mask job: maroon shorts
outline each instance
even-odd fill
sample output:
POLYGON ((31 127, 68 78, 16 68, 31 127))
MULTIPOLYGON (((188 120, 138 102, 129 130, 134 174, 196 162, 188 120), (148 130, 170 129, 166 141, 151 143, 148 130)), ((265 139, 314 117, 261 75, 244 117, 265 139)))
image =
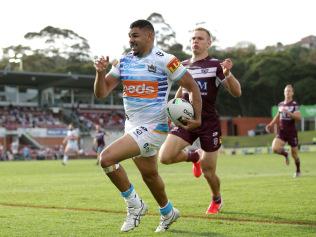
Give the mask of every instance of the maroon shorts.
POLYGON ((175 127, 169 132, 172 134, 182 138, 182 139, 186 141, 192 145, 194 141, 198 138, 200 139, 201 148, 205 151, 208 152, 213 152, 218 150, 221 146, 221 131, 219 121, 215 123, 213 121, 212 123, 206 122, 202 123, 202 126, 196 130, 188 131, 180 127, 175 127))
POLYGON ((278 138, 284 141, 285 142, 286 142, 292 147, 297 147, 298 145, 298 141, 297 132, 295 131, 286 132, 281 130, 278 134, 277 137, 278 138))

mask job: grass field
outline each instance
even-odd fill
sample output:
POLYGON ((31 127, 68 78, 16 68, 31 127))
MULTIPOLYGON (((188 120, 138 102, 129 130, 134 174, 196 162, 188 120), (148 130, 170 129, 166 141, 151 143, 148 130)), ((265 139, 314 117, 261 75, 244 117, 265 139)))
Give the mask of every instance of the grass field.
POLYGON ((80 160, 70 161, 69 166, 62 166, 59 161, 32 161, 0 162, 0 237, 11 237, 18 236, 29 237, 40 236, 106 236, 180 236, 184 237, 203 236, 223 237, 230 236, 296 236, 316 236, 316 153, 301 153, 302 169, 303 176, 296 179, 292 178, 294 171, 294 166, 292 161, 289 167, 285 166, 282 158, 276 155, 221 156, 218 163, 218 173, 221 177, 224 206, 222 213, 215 216, 206 216, 204 213, 210 201, 210 195, 204 178, 196 179, 191 174, 191 165, 187 163, 177 164, 169 166, 159 165, 160 172, 165 182, 167 191, 170 199, 181 212, 181 217, 171 228, 168 232, 161 234, 153 233, 159 222, 158 208, 153 198, 141 180, 138 172, 131 161, 123 162, 131 181, 139 193, 149 206, 149 214, 143 218, 139 227, 129 233, 120 233, 120 228, 125 216, 125 205, 118 192, 104 175, 100 168, 95 166, 95 160, 80 160))

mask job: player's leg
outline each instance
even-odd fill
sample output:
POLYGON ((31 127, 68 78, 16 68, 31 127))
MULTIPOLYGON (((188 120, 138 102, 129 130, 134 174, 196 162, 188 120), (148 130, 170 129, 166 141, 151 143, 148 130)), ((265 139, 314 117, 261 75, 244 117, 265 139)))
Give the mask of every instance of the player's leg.
POLYGON ((159 155, 158 156, 161 163, 165 164, 169 164, 176 163, 189 160, 188 159, 188 154, 183 149, 189 145, 191 144, 179 136, 172 134, 168 134, 168 135, 165 141, 161 147, 159 151, 159 155))
POLYGON ((96 165, 99 165, 100 161, 100 155, 104 148, 104 146, 98 146, 96 149, 97 157, 96 158, 97 162, 96 160, 96 165))
POLYGON ((289 137, 288 143, 291 147, 291 154, 294 160, 295 166, 296 166, 296 170, 293 177, 295 178, 301 176, 300 161, 300 159, 298 155, 298 139, 297 134, 292 134, 291 137, 289 137))
POLYGON ((288 151, 287 153, 284 148, 285 144, 285 141, 278 137, 274 138, 274 139, 272 143, 272 151, 277 154, 284 156, 286 165, 289 165, 288 151))
POLYGON ((143 216, 147 212, 147 208, 146 204, 142 201, 136 192, 134 186, 130 182, 124 169, 119 163, 121 161, 129 158, 135 156, 139 155, 140 151, 138 146, 134 139, 128 134, 126 134, 114 142, 103 150, 100 155, 100 163, 105 173, 120 192, 125 201, 127 205, 127 216, 120 230, 125 232, 133 229, 139 225, 141 216, 143 216))
POLYGON ((62 164, 65 165, 68 163, 70 149, 69 145, 66 145, 65 149, 64 150, 64 154, 62 164))
POLYGON ((158 171, 157 156, 157 151, 161 146, 165 140, 167 136, 167 130, 164 134, 156 131, 162 126, 153 125, 149 125, 147 126, 141 126, 137 128, 134 132, 130 133, 138 144, 140 150, 141 156, 134 158, 134 162, 140 171, 143 179, 146 184, 156 200, 159 206, 161 216, 160 223, 156 229, 156 232, 163 232, 167 230, 171 224, 177 220, 180 215, 178 210, 174 208, 172 204, 168 200, 165 190, 165 187, 163 181, 159 175, 158 171))
POLYGON ((300 159, 298 155, 298 148, 297 146, 295 147, 291 147, 291 154, 294 160, 295 166, 296 166, 296 170, 293 177, 297 177, 301 176, 300 161, 300 159))
POLYGON ((206 212, 206 214, 217 214, 220 210, 222 206, 222 200, 220 192, 220 180, 216 173, 218 150, 215 151, 211 152, 205 152, 205 150, 202 154, 201 161, 200 160, 201 164, 202 171, 206 180, 207 180, 209 186, 212 192, 212 200, 206 212))
POLYGON ((145 183, 151 192, 158 204, 161 216, 161 220, 155 232, 163 232, 167 230, 171 224, 179 218, 180 214, 177 209, 173 207, 172 203, 168 201, 167 195, 165 191, 165 186, 163 181, 158 172, 157 155, 149 157, 143 157, 141 156, 133 159, 140 172, 145 183))
POLYGON ((182 128, 176 128, 171 131, 168 135, 166 140, 160 149, 159 154, 159 159, 161 163, 166 164, 170 164, 185 161, 189 162, 193 162, 193 173, 195 177, 200 177, 202 173, 200 166, 199 159, 199 151, 184 151, 183 149, 193 143, 197 139, 197 135, 190 132, 182 128))
POLYGON ((200 139, 200 144, 203 151, 200 160, 202 171, 207 182, 211 190, 211 202, 205 214, 217 214, 220 210, 223 204, 221 195, 220 190, 220 180, 216 173, 217 161, 219 150, 221 146, 221 132, 219 127, 216 129, 210 129, 206 134, 201 134, 200 139))
POLYGON ((101 166, 106 174, 111 180, 114 185, 122 192, 126 191, 130 186, 127 176, 121 165, 118 165, 120 161, 139 155, 140 152, 137 144, 131 136, 126 134, 118 139, 101 152, 100 157, 100 162, 101 166))

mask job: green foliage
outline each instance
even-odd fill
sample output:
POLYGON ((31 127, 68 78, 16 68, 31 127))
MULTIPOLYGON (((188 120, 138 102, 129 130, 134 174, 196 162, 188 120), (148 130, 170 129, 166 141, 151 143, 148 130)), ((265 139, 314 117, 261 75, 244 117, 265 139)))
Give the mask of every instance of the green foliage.
MULTIPOLYGON (((210 48, 209 53, 212 57, 220 59, 231 58, 234 64, 232 72, 241 83, 242 91, 242 95, 240 99, 232 98, 225 90, 221 89, 218 96, 217 105, 218 110, 222 116, 270 116, 270 108, 284 99, 283 91, 285 84, 293 84, 295 91, 294 99, 300 104, 316 104, 316 49, 303 47, 297 44, 288 46, 285 46, 279 43, 275 46, 270 46, 261 51, 256 50, 255 45, 244 42, 235 47, 225 50, 217 50, 214 46, 210 48)), ((46 72, 54 72, 79 74, 94 74, 95 70, 91 61, 88 41, 71 30, 56 28, 49 26, 38 32, 30 32, 25 35, 25 38, 30 40, 41 39, 47 47, 43 49, 31 49, 24 45, 12 46, 4 49, 4 56, 0 63, 0 68, 13 71, 21 69, 17 63, 9 63, 9 51, 13 51, 16 55, 21 53, 23 60, 23 71, 46 72), (64 42, 68 41, 67 50, 63 50, 57 47, 53 47, 61 38, 64 42), (78 39, 73 42, 72 39, 78 39)), ((175 33, 171 27, 164 20, 161 14, 153 13, 148 19, 152 20, 157 26, 158 31, 156 33, 158 39, 158 46, 173 54, 182 61, 190 57, 183 49, 182 45, 176 42, 175 37, 175 33)))

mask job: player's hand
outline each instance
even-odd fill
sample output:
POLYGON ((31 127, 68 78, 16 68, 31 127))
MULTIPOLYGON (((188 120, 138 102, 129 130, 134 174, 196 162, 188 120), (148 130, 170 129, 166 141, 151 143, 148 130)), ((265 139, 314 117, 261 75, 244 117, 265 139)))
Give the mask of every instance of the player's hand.
POLYGON ((106 57, 102 56, 100 57, 96 57, 94 62, 94 66, 97 72, 105 72, 105 71, 109 64, 109 58, 107 55, 106 57))
POLYGON ((201 120, 189 119, 185 119, 185 117, 182 121, 182 124, 178 125, 181 127, 187 130, 192 130, 197 128, 201 126, 201 120))
POLYGON ((219 64, 222 66, 224 75, 227 76, 229 75, 231 68, 232 70, 233 64, 233 63, 231 59, 229 58, 225 59, 222 63, 219 64))
POLYGON ((269 123, 268 126, 267 124, 265 128, 266 132, 271 133, 272 133, 272 127, 269 123))

